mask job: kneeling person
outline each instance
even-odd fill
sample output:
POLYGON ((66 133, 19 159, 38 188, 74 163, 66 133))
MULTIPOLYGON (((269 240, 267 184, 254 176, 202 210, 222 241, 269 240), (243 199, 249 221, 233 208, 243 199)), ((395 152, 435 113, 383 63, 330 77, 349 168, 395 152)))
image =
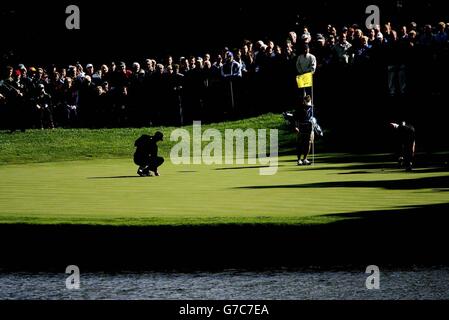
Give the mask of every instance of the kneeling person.
POLYGON ((158 131, 153 136, 145 135, 145 134, 140 137, 135 141, 134 145, 136 148, 134 155, 134 163, 139 166, 137 174, 141 176, 151 176, 150 171, 154 172, 155 176, 159 176, 158 167, 164 162, 164 158, 158 156, 158 149, 157 142, 162 141, 163 139, 163 134, 158 131))

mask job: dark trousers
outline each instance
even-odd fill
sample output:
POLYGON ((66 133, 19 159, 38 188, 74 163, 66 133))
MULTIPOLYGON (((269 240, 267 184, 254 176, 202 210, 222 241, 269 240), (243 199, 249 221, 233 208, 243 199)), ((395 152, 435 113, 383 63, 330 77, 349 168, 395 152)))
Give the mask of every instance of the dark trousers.
POLYGON ((314 140, 314 132, 312 131, 308 131, 300 133, 299 133, 297 137, 297 147, 296 145, 297 157, 299 161, 303 155, 303 159, 307 159, 308 156, 310 152, 311 146, 314 140))
POLYGON ((401 155, 402 156, 404 160, 404 164, 409 167, 412 163, 414 158, 415 148, 415 141, 406 141, 401 144, 400 156, 401 155))
POLYGON ((150 171, 157 172, 157 168, 164 163, 164 158, 158 156, 154 157, 144 156, 136 154, 134 156, 134 160, 135 164, 139 166, 141 168, 147 170, 145 171, 150 171))

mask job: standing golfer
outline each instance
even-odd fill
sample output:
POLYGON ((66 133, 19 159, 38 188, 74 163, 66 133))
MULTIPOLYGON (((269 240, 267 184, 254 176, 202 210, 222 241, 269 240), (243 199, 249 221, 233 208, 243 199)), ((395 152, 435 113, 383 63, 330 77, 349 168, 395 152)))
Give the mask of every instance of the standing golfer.
POLYGON ((390 126, 396 130, 397 132, 399 144, 399 158, 398 160, 401 167, 405 167, 407 171, 412 171, 413 160, 415 152, 415 129, 412 125, 407 123, 405 121, 400 124, 394 123, 390 123, 390 126))
POLYGON ((164 158, 158 156, 158 149, 157 142, 162 141, 163 139, 163 134, 158 131, 153 136, 145 135, 145 134, 140 137, 135 141, 134 145, 136 148, 134 155, 134 163, 139 166, 137 173, 140 176, 151 176, 150 171, 154 172, 154 176, 159 176, 158 167, 164 162, 164 158))
POLYGON ((298 159, 297 164, 300 165, 310 165, 311 163, 307 158, 311 148, 314 138, 314 133, 312 119, 313 121, 313 108, 310 95, 306 95, 304 99, 302 106, 294 112, 295 126, 295 130, 297 134, 297 155, 298 159))

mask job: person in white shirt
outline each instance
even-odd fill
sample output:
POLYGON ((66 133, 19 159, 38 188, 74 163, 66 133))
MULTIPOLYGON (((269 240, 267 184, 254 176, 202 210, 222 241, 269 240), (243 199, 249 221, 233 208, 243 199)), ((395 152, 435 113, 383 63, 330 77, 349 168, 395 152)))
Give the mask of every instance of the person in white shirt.
MULTIPOLYGON (((301 53, 298 57, 296 63, 296 67, 298 75, 300 75, 308 73, 315 73, 317 65, 317 61, 316 57, 312 54, 310 52, 309 45, 305 44, 301 53)), ((312 88, 310 87, 308 88, 300 88, 300 97, 302 98, 306 96, 307 95, 311 95, 312 93, 312 88)))

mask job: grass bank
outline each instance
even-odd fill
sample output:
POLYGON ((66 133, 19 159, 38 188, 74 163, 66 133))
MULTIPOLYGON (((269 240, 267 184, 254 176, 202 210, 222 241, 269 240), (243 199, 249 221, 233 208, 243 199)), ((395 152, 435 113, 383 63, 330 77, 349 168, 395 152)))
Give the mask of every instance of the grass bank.
MULTIPOLYGON (((172 127, 153 127, 151 128, 125 128, 103 129, 65 129, 43 130, 29 130, 24 133, 18 132, 11 134, 6 131, 0 132, 0 164, 14 164, 38 162, 49 162, 75 160, 102 159, 127 158, 131 157, 134 151, 133 142, 142 134, 152 134, 156 131, 164 132, 165 140, 160 145, 160 153, 164 156, 168 156, 171 148, 176 142, 170 141, 170 133, 176 128, 172 127)), ((281 115, 269 114, 257 117, 236 121, 202 125, 203 130, 214 128, 223 133, 225 129, 279 129, 279 144, 282 148, 292 146, 295 138, 286 125, 281 115)), ((183 127, 192 134, 192 125, 183 127)), ((204 141, 203 146, 208 143, 204 141)))

